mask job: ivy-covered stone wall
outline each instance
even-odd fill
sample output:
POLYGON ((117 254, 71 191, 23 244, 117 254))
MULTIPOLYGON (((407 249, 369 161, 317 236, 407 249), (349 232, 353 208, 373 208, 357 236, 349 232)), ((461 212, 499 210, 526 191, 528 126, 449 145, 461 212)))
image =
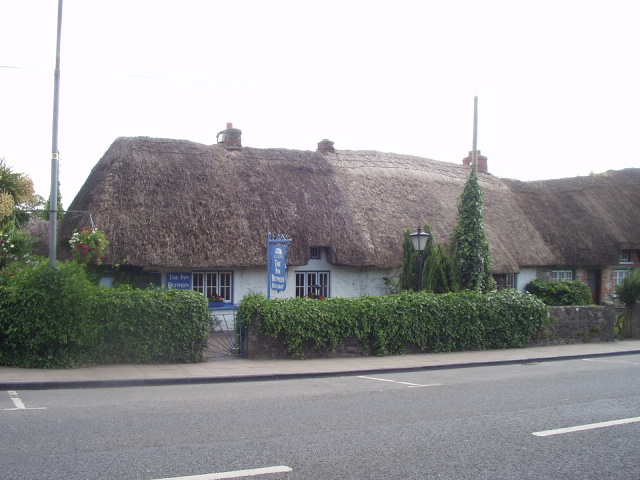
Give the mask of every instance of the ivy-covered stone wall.
MULTIPOLYGON (((546 325, 532 339, 528 346, 541 346, 569 344, 591 342, 609 342, 614 340, 614 327, 616 319, 616 311, 613 307, 589 306, 571 307, 548 307, 549 315, 546 325)), ((273 336, 258 332, 258 327, 255 323, 248 328, 245 346, 245 353, 248 358, 255 359, 274 359, 291 358, 291 354, 287 352, 284 335, 273 336)), ((350 337, 342 339, 339 344, 327 347, 318 348, 313 341, 304 342, 302 349, 304 358, 338 357, 364 356, 372 354, 358 338, 350 337)), ((425 353, 424 349, 407 341, 403 354, 425 353)))

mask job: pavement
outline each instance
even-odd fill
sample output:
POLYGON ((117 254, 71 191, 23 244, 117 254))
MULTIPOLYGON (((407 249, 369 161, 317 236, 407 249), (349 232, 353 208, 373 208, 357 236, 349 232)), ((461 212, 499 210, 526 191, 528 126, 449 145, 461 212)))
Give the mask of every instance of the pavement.
POLYGON ((245 381, 260 381, 402 372, 555 361, 634 354, 640 353, 640 340, 617 340, 612 342, 529 347, 520 349, 511 349, 441 353, 412 354, 382 357, 354 357, 340 358, 255 360, 231 356, 209 359, 205 362, 192 364, 114 365, 101 365, 70 369, 32 369, 0 367, 0 390, 40 390, 70 388, 94 388, 218 383, 245 381))

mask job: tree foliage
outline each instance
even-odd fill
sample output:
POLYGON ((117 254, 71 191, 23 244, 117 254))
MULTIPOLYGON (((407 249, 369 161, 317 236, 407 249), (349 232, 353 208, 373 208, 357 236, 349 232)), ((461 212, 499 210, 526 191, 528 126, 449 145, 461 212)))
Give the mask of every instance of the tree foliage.
POLYGON ((450 258, 445 248, 442 244, 438 244, 433 251, 425 263, 423 275, 423 280, 424 290, 436 293, 447 293, 455 291, 450 258))
POLYGON ((623 303, 630 304, 640 299, 640 270, 635 270, 624 278, 621 284, 616 287, 616 292, 623 303))
POLYGON ((452 232, 450 246, 453 277, 456 284, 460 290, 469 290, 483 292, 494 290, 497 286, 491 275, 491 262, 489 252, 489 244, 484 231, 483 206, 483 194, 476 174, 473 170, 470 174, 458 203, 458 223, 452 232))
POLYGON ((16 206, 31 201, 35 198, 33 182, 27 175, 20 173, 14 172, 12 168, 6 165, 4 157, 0 161, 0 230, 6 228, 13 220, 13 216, 16 206))

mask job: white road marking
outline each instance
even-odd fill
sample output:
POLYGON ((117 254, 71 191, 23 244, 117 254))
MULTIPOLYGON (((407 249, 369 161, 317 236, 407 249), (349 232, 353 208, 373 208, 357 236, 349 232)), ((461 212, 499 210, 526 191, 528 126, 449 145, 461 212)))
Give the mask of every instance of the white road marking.
POLYGON ((27 408, 19 397, 16 391, 8 391, 9 396, 16 408, 6 408, 1 410, 7 411, 14 410, 27 410, 42 409, 46 409, 46 407, 33 407, 27 408))
POLYGON ((18 396, 16 391, 8 391, 8 393, 16 408, 19 409, 27 409, 22 401, 18 396))
POLYGON ((585 361, 604 363, 614 363, 623 364, 640 365, 640 363, 639 362, 635 362, 620 360, 609 360, 589 359, 581 359, 585 361))
POLYGON ((360 378, 387 382, 410 386, 408 387, 412 388, 417 387, 425 387, 439 386, 443 385, 439 383, 427 384, 418 384, 398 381, 367 376, 357 376, 360 378))
POLYGON ((283 473, 291 472, 292 468, 285 466, 276 466, 272 467, 269 467, 245 470, 234 471, 191 476, 175 477, 159 479, 157 480, 209 480, 232 479, 244 477, 268 474, 283 473))
POLYGON ((595 429, 631 423, 640 422, 640 417, 634 417, 625 419, 590 424, 558 429, 535 432, 533 432, 533 435, 538 436, 548 436, 574 432, 595 429))

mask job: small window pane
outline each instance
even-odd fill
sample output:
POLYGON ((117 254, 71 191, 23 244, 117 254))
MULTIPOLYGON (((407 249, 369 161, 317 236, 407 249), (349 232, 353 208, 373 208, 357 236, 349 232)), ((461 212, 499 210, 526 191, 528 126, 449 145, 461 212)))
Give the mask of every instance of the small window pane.
POLYGON ((621 284, 626 276, 629 274, 629 270, 614 270, 614 284, 617 285, 621 284))
POLYGON ((554 281, 558 281, 563 280, 572 281, 573 279, 573 271, 571 270, 556 270, 552 272, 552 277, 554 281))
POLYGON ((303 273, 296 273, 296 283, 295 296, 299 298, 302 297, 306 296, 305 293, 305 274, 303 273))
POLYGON ((206 275, 207 284, 206 287, 206 293, 207 297, 211 297, 213 295, 218 295, 217 286, 217 274, 215 273, 208 272, 206 275))
POLYGON ((317 290, 317 294, 321 296, 328 297, 328 281, 329 275, 327 272, 323 272, 318 274, 318 283, 319 287, 317 290))
POLYGON ((221 296, 227 301, 231 301, 231 272, 221 272, 219 279, 219 296, 221 296))
POLYGON ((192 286, 193 284, 192 290, 200 292, 204 294, 205 293, 204 286, 204 273, 200 272, 194 272, 192 275, 192 286))

